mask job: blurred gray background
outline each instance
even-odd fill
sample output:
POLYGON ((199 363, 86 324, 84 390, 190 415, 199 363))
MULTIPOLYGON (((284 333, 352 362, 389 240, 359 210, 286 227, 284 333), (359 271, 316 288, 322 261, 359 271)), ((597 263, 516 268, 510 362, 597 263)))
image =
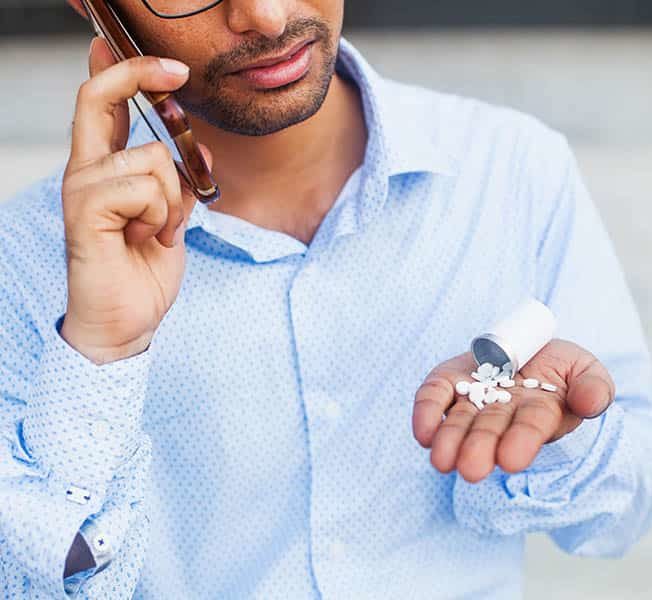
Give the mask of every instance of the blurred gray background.
MULTIPOLYGON (((412 0, 408 3, 379 0, 348 0, 346 34, 381 72, 394 78, 518 108, 534 115, 566 134, 574 147, 588 185, 610 231, 640 311, 648 338, 652 342, 652 37, 652 3, 648 0, 552 0, 528 3, 521 0, 412 0)), ((87 78, 87 52, 90 35, 82 21, 63 5, 63 0, 0 0, 0 181, 0 201, 68 160, 69 130, 78 86, 87 78)), ((652 535, 648 537, 622 560, 593 560, 564 556, 544 536, 531 536, 526 561, 526 599, 652 599, 652 585, 646 575, 652 560, 652 535)))

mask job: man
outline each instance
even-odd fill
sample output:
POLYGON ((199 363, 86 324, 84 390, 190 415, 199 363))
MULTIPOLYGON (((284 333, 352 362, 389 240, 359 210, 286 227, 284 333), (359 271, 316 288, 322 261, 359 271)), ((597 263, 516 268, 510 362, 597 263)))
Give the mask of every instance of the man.
MULTIPOLYGON (((513 598, 520 597, 524 534, 544 530, 568 553, 619 556, 648 529, 652 508, 650 361, 636 310, 611 246, 564 137, 529 116, 472 100, 383 80, 341 36, 342 0, 225 0, 219 4, 148 2, 151 9, 195 12, 183 18, 163 20, 139 0, 111 2, 148 56, 115 65, 104 41, 91 44, 90 79, 79 88, 67 166, 25 190, 0 210, 1 353, 0 574, 8 598, 513 598), (559 321, 558 335, 521 372, 559 385, 556 393, 515 388, 513 401, 480 410, 453 392, 454 381, 470 372, 469 340, 526 294, 549 304, 559 321), (214 206, 199 204, 180 180, 163 142, 153 142, 141 118, 129 127, 125 101, 139 89, 176 92, 224 195, 214 206)), ((84 16, 80 1, 69 2, 84 16)))

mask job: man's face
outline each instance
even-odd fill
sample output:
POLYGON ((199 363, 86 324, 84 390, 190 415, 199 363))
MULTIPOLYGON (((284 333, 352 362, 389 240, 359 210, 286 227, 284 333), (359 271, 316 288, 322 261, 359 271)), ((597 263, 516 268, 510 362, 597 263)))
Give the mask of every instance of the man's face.
POLYGON ((190 79, 175 95, 186 110, 212 125, 224 130, 250 136, 268 135, 306 120, 317 112, 325 99, 334 71, 338 44, 342 25, 344 0, 226 0, 217 6, 197 15, 179 19, 161 19, 149 12, 140 0, 113 0, 112 4, 121 16, 125 25, 145 54, 177 58, 192 67, 190 79), (253 64, 280 57, 287 58, 280 65, 249 69, 253 64))

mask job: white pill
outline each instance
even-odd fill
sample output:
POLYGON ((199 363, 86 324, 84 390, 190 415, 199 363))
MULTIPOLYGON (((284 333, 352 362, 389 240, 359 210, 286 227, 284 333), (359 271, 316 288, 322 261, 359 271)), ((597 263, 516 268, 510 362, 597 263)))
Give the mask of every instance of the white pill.
POLYGON ((504 371, 508 371, 512 372, 513 370, 513 366, 511 362, 508 362, 502 365, 502 370, 504 371))
POLYGON ((485 401, 488 405, 489 404, 495 403, 498 399, 498 391, 492 388, 487 391, 485 397, 485 401))
POLYGON ((471 375, 472 378, 479 382, 485 381, 483 380, 485 379, 483 376, 476 372, 473 372, 471 375))
POLYGON ((488 380, 487 380, 484 382, 487 387, 490 388, 495 388, 498 384, 498 380, 492 379, 488 380))
POLYGON ((482 410, 484 406, 482 400, 471 400, 471 402, 475 405, 478 410, 482 410))
POLYGON ((534 389, 539 387, 539 381, 536 379, 532 378, 528 378, 523 381, 523 385, 525 388, 534 389))
POLYGON ((500 367, 496 366, 494 366, 492 370, 492 377, 494 377, 498 376, 501 371, 500 367))
POLYGON ((468 395, 470 393, 470 389, 471 385, 469 382, 465 381, 460 381, 456 383, 455 388, 457 393, 464 396, 468 395))
POLYGON ((474 403, 483 403, 485 399, 485 395, 484 391, 480 392, 477 392, 471 391, 469 396, 468 398, 474 403))
POLYGON ((481 375, 485 377, 491 376, 493 372, 494 366, 490 363, 486 362, 488 363, 484 363, 478 367, 477 372, 481 375))
POLYGON ((556 385, 548 383, 542 383, 541 385, 541 389, 545 391, 552 392, 556 392, 558 388, 557 387, 556 385))
POLYGON ((497 393, 497 399, 499 403, 508 403, 510 402, 512 397, 510 393, 508 391, 504 390, 498 390, 497 393))
POLYGON ((480 402, 484 401, 485 395, 485 386, 481 383, 476 382, 470 385, 470 400, 475 403, 476 402, 480 402))
POLYGON ((499 383, 500 387, 505 388, 511 388, 515 386, 515 382, 513 379, 509 378, 505 377, 507 378, 500 378, 499 383))
POLYGON ((481 408, 484 404, 484 395, 481 397, 477 397, 471 394, 468 398, 476 407, 481 408))

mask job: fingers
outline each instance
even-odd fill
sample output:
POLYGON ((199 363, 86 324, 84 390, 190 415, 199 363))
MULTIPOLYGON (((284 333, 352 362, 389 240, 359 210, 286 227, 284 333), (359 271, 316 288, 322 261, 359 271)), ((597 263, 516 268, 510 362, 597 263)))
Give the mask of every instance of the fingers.
POLYGON ((522 471, 530 465, 544 443, 548 442, 558 429, 562 420, 562 407, 561 400, 553 401, 548 398, 534 398, 523 401, 517 408, 510 426, 499 441, 496 453, 498 465, 504 470, 510 473, 522 471))
POLYGON ((580 418, 593 418, 599 416, 613 403, 615 395, 615 385, 607 370, 596 358, 576 376, 572 376, 569 380, 569 388, 566 401, 570 410, 580 418))
MULTIPOLYGON (((76 228, 77 235, 91 236, 99 233, 103 236, 112 231, 121 236, 128 221, 137 218, 142 224, 139 229, 130 231, 131 239, 126 241, 139 243, 161 231, 167 222, 168 212, 168 205, 165 200, 162 187, 159 179, 149 175, 131 175, 123 177, 96 182, 88 185, 83 189, 90 199, 79 204, 74 217, 65 220, 73 228, 75 219, 95 223, 95 228, 76 228), (98 221, 97 215, 102 215, 102 221, 98 221)), ((101 245, 84 243, 90 240, 75 240, 81 242, 74 245, 81 247, 98 247, 101 251, 101 245)), ((124 235, 128 236, 125 229, 124 235)))
MULTIPOLYGON (((91 77, 98 73, 103 71, 117 62, 110 49, 105 39, 97 36, 91 39, 89 54, 89 74, 91 77)), ((114 152, 125 147, 128 141, 129 127, 129 109, 126 101, 116 105, 113 113, 114 117, 114 132, 111 143, 111 149, 114 152)))
MULTIPOLYGON (((158 179, 163 198, 167 205, 167 222, 158 232, 156 236, 162 244, 171 248, 175 231, 184 221, 184 206, 182 198, 180 181, 173 162, 171 152, 163 142, 157 141, 107 155, 74 174, 77 187, 81 188, 88 183, 134 176, 151 175, 158 179)), ((140 223, 136 221, 130 224, 125 231, 127 241, 141 240, 146 233, 150 238, 152 234, 151 224, 145 223, 139 218, 140 223)), ((105 208, 111 210, 121 205, 122 198, 107 199, 108 204, 105 208)))
POLYGON ((67 0, 68 4, 80 15, 84 18, 88 20, 88 16, 85 9, 82 4, 81 0, 67 0))
POLYGON ((442 417, 454 401, 456 395, 454 385, 457 381, 467 379, 463 374, 473 370, 475 362, 471 353, 467 352, 440 364, 430 371, 421 387, 416 391, 413 415, 413 434, 422 447, 430 449, 433 436, 442 421, 442 417))
POLYGON ((450 410, 446 418, 435 432, 432 440, 431 463, 436 469, 443 473, 450 473, 456 466, 457 458, 460 447, 479 411, 471 402, 462 401, 455 404, 450 410))
POLYGON ((423 448, 430 448, 433 436, 442 421, 442 416, 452 403, 454 398, 454 388, 450 381, 438 374, 427 378, 417 391, 415 395, 412 423, 414 436, 423 448))
POLYGON ((485 406, 476 416, 465 439, 461 442, 456 461, 458 472, 468 481, 474 483, 486 478, 493 470, 496 464, 496 452, 500 439, 510 426, 515 410, 515 404, 510 402, 506 404, 496 403, 485 406))
POLYGON ((89 73, 91 78, 117 62, 110 49, 105 39, 95 35, 91 40, 89 48, 89 59, 88 57, 89 73))
MULTIPOLYGON (((188 70, 183 74, 175 74, 166 71, 160 59, 152 56, 141 56, 116 63, 97 73, 81 85, 78 92, 73 125, 70 160, 71 170, 83 166, 112 152, 112 143, 115 133, 115 107, 133 97, 139 90, 152 91, 172 91, 181 86, 188 78, 188 70)), ((177 61, 171 61, 175 64, 182 65, 177 61)))
MULTIPOLYGON (((521 471, 529 466, 544 443, 548 442, 559 429, 562 422, 562 411, 560 403, 547 398, 519 399, 515 398, 512 402, 504 404, 497 403, 486 406, 479 412, 471 402, 462 400, 452 407, 443 423, 437 428, 432 437, 431 463, 439 472, 448 473, 456 469, 468 481, 474 483, 480 481, 489 475, 497 465, 511 473, 521 471)), ((568 421, 567 426, 569 431, 578 424, 568 421)))

